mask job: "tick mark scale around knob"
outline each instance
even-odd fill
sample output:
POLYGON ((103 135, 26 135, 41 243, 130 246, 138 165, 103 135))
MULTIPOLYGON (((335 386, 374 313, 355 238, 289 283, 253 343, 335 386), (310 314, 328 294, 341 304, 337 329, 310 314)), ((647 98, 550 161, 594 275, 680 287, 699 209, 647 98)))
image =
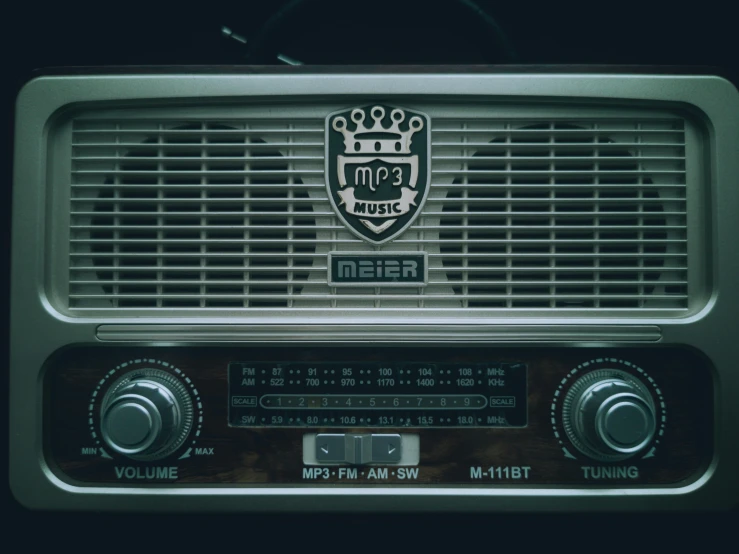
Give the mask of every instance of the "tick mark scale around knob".
POLYGON ((193 405, 186 386, 176 377, 164 370, 147 368, 129 371, 113 383, 103 399, 100 412, 100 429, 103 440, 113 451, 133 459, 142 460, 154 460, 163 458, 172 453, 183 444, 191 430, 193 422, 193 405))
POLYGON ((574 382, 567 393, 562 404, 562 421, 565 432, 571 443, 582 453, 592 459, 600 461, 617 461, 627 459, 643 451, 654 440, 657 424, 656 408, 647 386, 634 376, 622 370, 603 368, 586 373, 574 382))

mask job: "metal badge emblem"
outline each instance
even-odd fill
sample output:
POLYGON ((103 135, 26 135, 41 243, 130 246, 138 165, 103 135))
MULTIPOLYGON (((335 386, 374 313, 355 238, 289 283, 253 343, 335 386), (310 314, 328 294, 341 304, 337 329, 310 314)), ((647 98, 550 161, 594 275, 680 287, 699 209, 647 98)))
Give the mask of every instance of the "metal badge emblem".
POLYGON ((397 237, 411 225, 420 212, 428 195, 430 176, 430 121, 427 115, 415 111, 378 105, 331 113, 326 120, 326 181, 329 198, 335 212, 349 230, 367 242, 378 245, 386 243, 397 237), (370 126, 365 125, 368 114, 374 123, 370 126))

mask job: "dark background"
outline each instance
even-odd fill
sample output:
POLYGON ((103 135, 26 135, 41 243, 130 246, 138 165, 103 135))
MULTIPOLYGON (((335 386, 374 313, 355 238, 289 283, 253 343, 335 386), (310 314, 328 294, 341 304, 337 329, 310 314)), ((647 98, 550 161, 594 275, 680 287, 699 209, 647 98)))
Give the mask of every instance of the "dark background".
MULTIPOLYGON (((446 515, 442 516, 332 515, 201 515, 197 516, 39 513, 26 511, 11 498, 6 482, 4 496, 8 509, 0 513, 6 542, 21 538, 25 548, 43 544, 61 547, 101 549, 110 544, 132 548, 165 541, 191 540, 193 533, 208 540, 205 547, 211 550, 283 549, 289 543, 304 548, 335 552, 364 546, 376 550, 393 550, 402 544, 436 544, 443 536, 456 549, 496 549, 512 539, 522 547, 540 541, 554 548, 620 546, 627 549, 652 543, 662 547, 698 539, 705 546, 718 543, 720 535, 732 536, 739 513, 615 515, 446 515)), ((12 159, 13 102, 18 90, 38 69, 71 66, 176 65, 243 65, 248 47, 220 35, 223 24, 247 38, 259 36, 265 21, 287 1, 238 2, 104 3, 81 5, 36 2, 6 3, 0 23, 3 68, 0 83, 0 157, 0 253, 2 257, 0 303, 0 321, 7 322, 7 269, 9 248, 12 159)), ((706 66, 735 79, 739 71, 739 22, 730 2, 557 2, 477 0, 506 33, 517 54, 517 63, 525 65, 557 64, 706 66)), ((278 63, 273 55, 279 52, 309 64, 459 64, 504 63, 511 60, 497 50, 492 32, 466 10, 455 8, 455 0, 361 1, 311 0, 277 32, 256 62, 278 63)), ((7 353, 7 329, 0 333, 0 350, 7 353)), ((736 538, 729 538, 728 550, 736 548, 736 538)), ((2 444, 8 445, 4 423, 2 444)))

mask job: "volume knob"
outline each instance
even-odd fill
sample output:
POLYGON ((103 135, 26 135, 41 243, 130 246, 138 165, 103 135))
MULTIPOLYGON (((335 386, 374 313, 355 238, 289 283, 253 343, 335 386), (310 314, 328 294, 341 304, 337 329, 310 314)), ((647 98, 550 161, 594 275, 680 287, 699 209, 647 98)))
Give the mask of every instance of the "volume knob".
POLYGON ((114 383, 104 398, 101 407, 101 434, 103 439, 112 450, 134 459, 143 460, 153 460, 163 458, 178 448, 185 440, 192 426, 192 402, 185 386, 171 374, 157 369, 140 369, 125 375, 114 383))
POLYGON ((576 448, 591 458, 602 461, 616 461, 625 459, 635 455, 646 447, 654 437, 656 425, 655 407, 648 389, 638 379, 626 372, 614 369, 601 369, 587 374, 574 383, 563 401, 563 424, 568 437, 576 448))

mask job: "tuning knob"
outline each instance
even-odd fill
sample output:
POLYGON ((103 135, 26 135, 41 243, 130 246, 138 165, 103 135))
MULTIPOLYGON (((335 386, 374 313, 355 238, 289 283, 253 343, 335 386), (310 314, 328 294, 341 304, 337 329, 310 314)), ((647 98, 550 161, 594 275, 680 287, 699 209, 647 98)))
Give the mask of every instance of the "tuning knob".
POLYGON ((101 434, 103 439, 112 450, 137 460, 153 460, 165 457, 177 449, 185 440, 191 429, 193 417, 192 402, 185 386, 175 377, 165 371, 156 369, 140 369, 125 375, 113 384, 101 403, 101 434))
POLYGON ((601 461, 619 461, 633 456, 645 448, 653 439, 656 426, 655 407, 651 396, 647 387, 631 374, 615 369, 602 369, 588 373, 575 382, 567 394, 563 403, 563 423, 566 434, 576 448, 591 458, 601 461))

